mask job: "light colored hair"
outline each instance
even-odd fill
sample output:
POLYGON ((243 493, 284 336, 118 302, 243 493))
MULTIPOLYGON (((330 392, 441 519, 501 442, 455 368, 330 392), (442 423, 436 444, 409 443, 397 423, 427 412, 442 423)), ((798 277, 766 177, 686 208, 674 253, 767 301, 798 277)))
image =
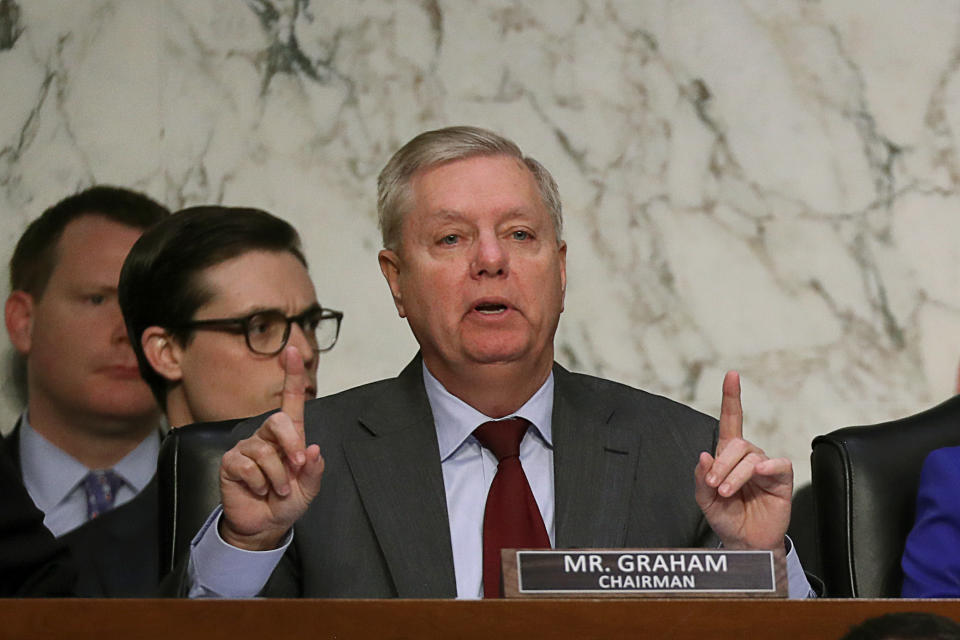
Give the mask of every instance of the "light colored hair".
POLYGON ((551 174, 536 160, 523 154, 515 143, 491 131, 476 127, 455 126, 422 133, 410 140, 393 155, 378 177, 378 218, 384 247, 397 252, 402 242, 401 233, 403 218, 410 206, 410 185, 413 175, 418 171, 454 161, 475 157, 501 155, 516 158, 530 170, 538 186, 542 201, 552 218, 557 242, 561 242, 562 226, 562 211, 558 188, 551 174))

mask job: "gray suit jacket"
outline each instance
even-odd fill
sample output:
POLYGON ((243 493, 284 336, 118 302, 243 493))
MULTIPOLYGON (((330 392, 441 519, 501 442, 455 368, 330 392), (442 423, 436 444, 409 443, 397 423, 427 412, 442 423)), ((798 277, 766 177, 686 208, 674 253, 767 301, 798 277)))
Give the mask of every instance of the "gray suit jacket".
MULTIPOLYGON (((295 527, 294 541, 263 591, 264 595, 284 597, 456 597, 456 588, 445 495, 436 431, 422 379, 419 356, 396 378, 370 384, 307 403, 305 411, 306 441, 318 443, 327 464, 320 493, 295 527)), ((700 451, 715 449, 717 423, 714 419, 667 399, 602 379, 571 373, 556 364, 553 423, 556 545, 560 548, 589 547, 694 547, 715 544, 715 538, 695 502, 693 472, 700 451)), ((245 438, 263 422, 261 417, 238 424, 237 435, 245 438)))

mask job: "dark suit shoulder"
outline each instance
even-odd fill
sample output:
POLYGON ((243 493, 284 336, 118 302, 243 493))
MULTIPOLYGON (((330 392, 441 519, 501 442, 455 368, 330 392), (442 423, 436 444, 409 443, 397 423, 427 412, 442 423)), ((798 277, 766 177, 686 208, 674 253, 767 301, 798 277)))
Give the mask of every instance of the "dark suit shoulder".
POLYGON ((44 514, 36 507, 22 483, 19 469, 15 464, 6 442, 0 437, 0 597, 51 596, 61 596, 72 595, 76 577, 76 568, 65 545, 56 539, 43 524, 44 514))
POLYGON ((21 423, 20 419, 18 419, 13 429, 5 436, 0 439, 4 448, 4 453, 14 466, 18 474, 22 474, 20 460, 19 446, 21 423))
POLYGON ((344 436, 355 435, 377 436, 412 427, 419 428, 432 424, 432 414, 424 386, 421 361, 418 355, 397 377, 369 383, 307 403, 305 410, 305 426, 308 431, 318 427, 329 435, 339 433, 344 436))
POLYGON ((305 411, 328 412, 333 412, 343 409, 354 409, 358 406, 363 406, 370 402, 380 402, 385 394, 391 393, 398 386, 398 378, 387 378, 358 386, 330 395, 309 401, 305 406, 305 411))
POLYGON ((577 405, 592 404, 597 412, 608 414, 608 424, 622 425, 634 430, 670 433, 682 438, 687 435, 699 441, 705 438, 713 438, 717 427, 717 419, 674 400, 614 381, 589 375, 571 372, 558 365, 554 367, 557 394, 563 394, 565 399, 577 405))
MULTIPOLYGON (((307 423, 321 416, 339 413, 345 410, 353 410, 380 395, 381 391, 396 383, 396 379, 384 379, 307 401, 304 406, 304 416, 307 423)), ((248 437, 259 428, 266 419, 279 410, 276 409, 253 417, 231 420, 214 423, 202 423, 198 425, 190 425, 180 429, 193 429, 206 430, 217 429, 232 430, 237 440, 248 437)))

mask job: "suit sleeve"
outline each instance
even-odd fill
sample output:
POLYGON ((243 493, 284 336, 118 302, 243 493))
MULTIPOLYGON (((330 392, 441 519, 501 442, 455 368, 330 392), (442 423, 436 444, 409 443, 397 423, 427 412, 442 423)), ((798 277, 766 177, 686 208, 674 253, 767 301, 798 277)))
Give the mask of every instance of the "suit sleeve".
POLYGON ((935 451, 928 456, 922 469, 918 492, 915 523, 908 536, 901 563, 904 575, 901 596, 915 598, 960 597, 960 513, 960 493, 957 489, 960 485, 960 448, 949 448, 935 451))
POLYGON ((68 550, 43 524, 44 515, 35 505, 26 490, 15 466, 4 450, 0 438, 0 533, 0 597, 72 596, 76 578, 76 570, 68 550))

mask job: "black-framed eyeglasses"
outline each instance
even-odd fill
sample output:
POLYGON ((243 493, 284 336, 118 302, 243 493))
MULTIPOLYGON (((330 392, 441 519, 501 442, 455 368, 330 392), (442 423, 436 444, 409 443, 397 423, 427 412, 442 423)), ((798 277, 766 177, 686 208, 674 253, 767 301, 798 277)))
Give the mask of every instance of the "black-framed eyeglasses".
POLYGON ((227 331, 244 334, 248 348, 256 354, 271 356, 280 353, 288 343, 293 323, 300 327, 308 342, 315 352, 326 352, 333 348, 337 341, 343 316, 342 312, 315 305, 296 315, 287 317, 280 309, 268 309, 254 312, 242 317, 195 320, 179 325, 176 329, 209 330, 227 331))

